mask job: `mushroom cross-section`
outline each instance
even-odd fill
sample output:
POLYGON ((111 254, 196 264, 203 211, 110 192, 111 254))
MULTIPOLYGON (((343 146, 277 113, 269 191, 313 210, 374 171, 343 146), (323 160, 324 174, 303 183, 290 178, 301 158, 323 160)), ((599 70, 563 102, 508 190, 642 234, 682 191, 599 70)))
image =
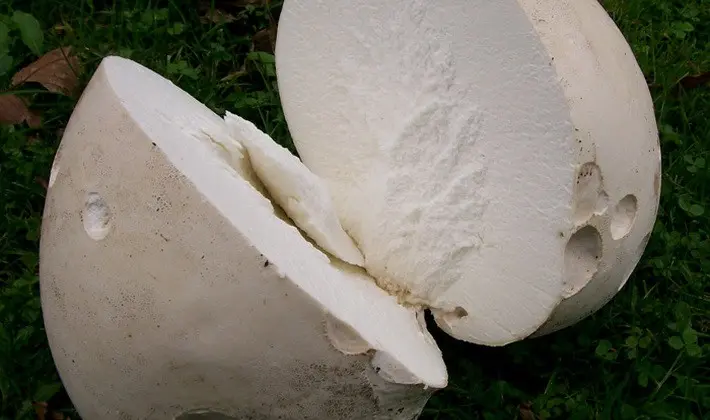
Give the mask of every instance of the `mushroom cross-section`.
POLYGON ((40 270, 42 303, 50 346, 61 377, 81 416, 88 419, 196 419, 208 412, 219 418, 337 419, 341 418, 410 419, 420 412, 433 390, 446 386, 448 376, 440 353, 415 310, 400 305, 361 269, 332 258, 307 241, 266 195, 234 139, 225 148, 215 143, 231 137, 223 120, 182 90, 150 70, 122 57, 105 58, 87 87, 67 127, 55 161, 60 170, 48 192, 42 232, 40 270))

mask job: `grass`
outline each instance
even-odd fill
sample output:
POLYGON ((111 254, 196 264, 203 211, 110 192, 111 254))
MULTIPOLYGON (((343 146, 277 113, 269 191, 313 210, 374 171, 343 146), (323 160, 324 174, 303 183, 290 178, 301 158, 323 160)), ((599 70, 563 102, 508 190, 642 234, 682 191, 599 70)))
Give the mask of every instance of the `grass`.
MULTIPOLYGON (((449 387, 433 396, 422 419, 524 419, 537 418, 582 419, 710 419, 710 236, 710 174, 708 167, 710 144, 710 87, 683 88, 684 77, 710 71, 710 2, 706 0, 607 0, 604 4, 630 42, 649 83, 654 98, 663 152, 663 187, 659 217, 646 252, 630 282, 616 298, 595 315, 566 330, 544 338, 521 342, 501 349, 483 348, 457 342, 440 333, 435 336, 445 351, 451 377, 449 387)), ((58 380, 43 331, 37 278, 38 240, 45 191, 38 179, 47 179, 53 155, 76 99, 44 91, 35 85, 10 88, 10 75, 56 46, 72 46, 85 64, 83 84, 104 55, 117 54, 134 59, 162 73, 216 111, 230 110, 250 119, 284 145, 292 147, 276 90, 273 55, 250 51, 253 35, 269 25, 268 15, 278 16, 279 2, 273 1, 270 10, 260 7, 231 8, 235 20, 228 23, 201 22, 194 2, 188 1, 12 0, 0 3, 0 19, 10 30, 4 39, 0 24, 0 92, 19 94, 44 116, 42 126, 32 129, 23 124, 0 127, 0 209, 4 215, 0 223, 0 419, 36 418, 31 402, 44 401, 71 412, 71 406, 58 380), (14 11, 28 12, 40 22, 43 40, 30 39, 11 25, 14 11)))

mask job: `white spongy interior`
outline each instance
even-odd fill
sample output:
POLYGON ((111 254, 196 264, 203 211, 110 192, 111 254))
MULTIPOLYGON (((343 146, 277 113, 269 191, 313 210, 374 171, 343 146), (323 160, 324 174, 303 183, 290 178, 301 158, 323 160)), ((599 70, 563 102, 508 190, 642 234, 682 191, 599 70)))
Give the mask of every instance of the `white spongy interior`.
POLYGON ((439 324, 455 337, 484 344, 501 345, 524 338, 545 321, 562 297, 565 236, 570 230, 576 142, 567 104, 551 60, 517 0, 452 0, 444 2, 405 0, 373 2, 369 0, 288 0, 281 15, 276 51, 280 95, 291 134, 304 164, 329 184, 343 226, 365 255, 365 267, 384 288, 406 300, 437 308, 439 324))

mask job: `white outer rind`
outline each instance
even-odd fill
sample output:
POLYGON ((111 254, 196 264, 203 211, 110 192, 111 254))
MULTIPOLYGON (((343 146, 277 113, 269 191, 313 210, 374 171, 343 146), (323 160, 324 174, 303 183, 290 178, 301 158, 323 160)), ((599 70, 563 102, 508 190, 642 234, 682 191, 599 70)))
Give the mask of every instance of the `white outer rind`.
POLYGON ((596 212, 583 220, 578 220, 576 229, 589 225, 597 229, 602 239, 602 254, 595 274, 585 285, 575 285, 575 292, 564 300, 536 335, 547 334, 573 324, 601 308, 623 287, 642 255, 651 233, 657 215, 661 184, 661 156, 653 103, 646 81, 626 40, 597 0, 519 0, 548 51, 566 96, 578 141, 576 161, 578 167, 591 163, 596 165, 601 175, 604 194, 599 201, 606 201, 606 205, 599 205, 596 212), (629 227, 612 236, 611 225, 613 220, 627 221, 618 213, 617 204, 630 194, 635 197, 637 210, 629 227))
POLYGON ((432 387, 444 387, 446 374, 435 380, 432 372, 446 372, 437 349, 412 312, 399 307, 364 275, 332 265, 294 229, 274 217, 255 217, 270 212, 268 199, 257 205, 259 194, 226 165, 203 163, 204 174, 194 173, 196 163, 217 157, 211 143, 183 134, 192 124, 218 136, 223 121, 185 93, 155 86, 167 82, 136 64, 114 57, 105 59, 88 85, 68 125, 55 161, 61 170, 48 192, 43 222, 40 256, 41 297, 46 328, 53 357, 71 399, 84 419, 164 419, 206 410, 235 418, 282 419, 363 418, 389 419, 398 410, 403 420, 418 415, 434 388, 391 384, 374 374, 369 355, 348 356, 333 348, 325 327, 326 316, 334 316, 354 328, 377 351, 384 350, 428 378, 432 387), (81 219, 88 194, 97 194, 102 200, 92 200, 109 230, 100 238, 89 236, 81 219), (134 94, 130 88, 166 102, 162 120, 148 104, 142 113, 138 103, 157 103, 134 94), (338 288, 345 289, 342 305, 323 304, 339 294, 338 288), (120 95, 113 84, 120 73, 126 77, 120 95), (146 87, 134 71, 155 79, 146 87), (350 300, 364 312, 347 314, 350 300), (314 287, 320 287, 327 296, 314 294, 314 287), (243 218, 254 213, 254 222, 243 218), (364 329, 360 322, 372 324, 364 329))
POLYGON ((548 57, 525 13, 515 0, 448 0, 441 2, 410 0, 377 2, 369 0, 288 0, 281 14, 276 49, 276 61, 280 95, 288 125, 302 161, 329 184, 342 224, 365 256, 365 267, 381 286, 406 302, 437 308, 437 322, 454 337, 482 344, 501 345, 525 338, 539 328, 562 299, 565 238, 558 233, 572 230, 571 211, 575 171, 575 137, 565 98, 548 57))

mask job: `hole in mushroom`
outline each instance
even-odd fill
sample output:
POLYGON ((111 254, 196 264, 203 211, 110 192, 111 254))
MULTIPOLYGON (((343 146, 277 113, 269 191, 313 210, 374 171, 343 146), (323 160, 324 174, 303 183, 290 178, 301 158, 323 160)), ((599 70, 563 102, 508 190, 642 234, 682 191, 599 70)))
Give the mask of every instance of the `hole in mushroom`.
POLYGON ((109 209, 103 198, 97 192, 90 192, 86 197, 84 208, 82 214, 83 225, 86 232, 90 238, 97 241, 105 238, 109 233, 111 226, 111 214, 109 209))
POLYGON ((456 307, 453 313, 454 316, 458 318, 462 318, 467 316, 468 314, 468 313, 464 308, 459 306, 460 307, 456 307))
POLYGON ((637 200, 635 196, 630 194, 620 200, 616 206, 610 224, 611 235, 614 240, 618 240, 626 236, 631 230, 635 221, 637 212, 637 200))
POLYGON ((592 216, 596 212, 602 212, 606 210, 607 202, 607 196, 603 189, 603 178, 599 166, 593 162, 587 162, 581 166, 578 172, 575 184, 574 201, 574 209, 573 218, 575 223, 579 225, 586 223, 592 216))
POLYGON ((602 255, 602 239, 597 229, 592 226, 585 226, 572 235, 565 248, 564 259, 565 280, 567 285, 566 297, 572 296, 581 290, 592 278, 598 270, 602 255))

